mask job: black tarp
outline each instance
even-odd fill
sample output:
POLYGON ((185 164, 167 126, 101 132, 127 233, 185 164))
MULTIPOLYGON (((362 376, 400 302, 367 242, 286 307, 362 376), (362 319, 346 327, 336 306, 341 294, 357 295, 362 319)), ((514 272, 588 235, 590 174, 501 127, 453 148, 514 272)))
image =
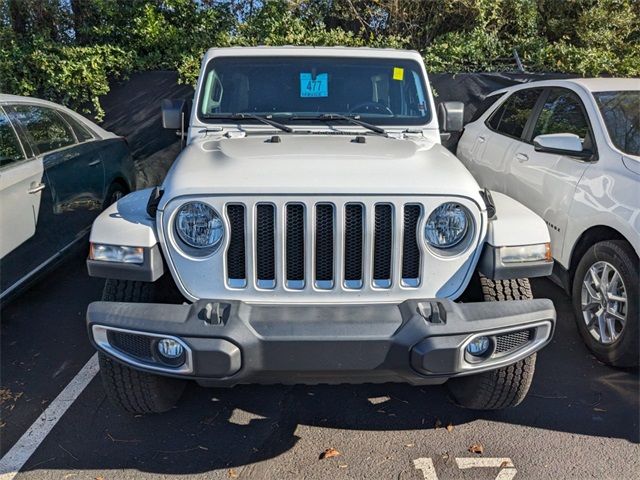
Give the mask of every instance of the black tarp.
MULTIPOLYGON (((160 103, 163 98, 175 98, 190 99, 193 95, 193 88, 178 84, 176 72, 154 71, 133 74, 128 80, 112 86, 110 93, 101 99, 102 104, 106 113, 103 127, 119 135, 126 137, 132 150, 138 171, 139 188, 156 185, 161 182, 171 164, 179 152, 179 142, 175 132, 164 130, 161 123, 160 103)), ((484 97, 493 91, 518 83, 557 78, 566 78, 570 75, 555 74, 500 73, 463 73, 459 74, 431 74, 429 78, 435 93, 436 107, 439 102, 455 100, 465 103, 465 119, 469 120, 484 97)), ((446 146, 454 151, 457 139, 454 135, 446 146)))

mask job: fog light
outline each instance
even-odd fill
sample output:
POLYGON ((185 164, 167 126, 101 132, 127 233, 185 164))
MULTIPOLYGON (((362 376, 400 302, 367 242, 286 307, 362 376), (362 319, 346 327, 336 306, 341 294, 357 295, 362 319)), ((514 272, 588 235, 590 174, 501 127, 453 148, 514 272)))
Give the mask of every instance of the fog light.
POLYGON ((173 339, 169 338, 164 338, 159 340, 156 348, 162 359, 169 363, 173 365, 183 363, 183 358, 185 349, 179 342, 173 339))
POLYGON ((475 338, 467 345, 466 350, 469 354, 478 357, 484 355, 489 350, 491 343, 489 338, 484 336, 480 336, 475 338))

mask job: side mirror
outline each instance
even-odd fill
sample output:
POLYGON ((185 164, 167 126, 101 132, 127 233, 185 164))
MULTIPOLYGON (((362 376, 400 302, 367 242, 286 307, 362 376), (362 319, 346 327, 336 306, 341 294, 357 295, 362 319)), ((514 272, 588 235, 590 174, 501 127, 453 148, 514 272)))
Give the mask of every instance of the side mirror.
POLYGON ((452 101, 441 103, 438 108, 438 118, 441 131, 453 133, 462 131, 464 127, 463 121, 464 119, 464 105, 462 102, 452 101))
POLYGON ((550 134, 538 135, 533 139, 533 143, 535 151, 563 155, 586 158, 591 156, 592 153, 583 149, 583 145, 578 135, 567 133, 560 133, 556 134, 550 134))
POLYGON ((186 102, 184 100, 172 99, 163 99, 161 103, 162 119, 163 128, 168 129, 177 130, 182 128, 182 115, 184 112, 186 102))

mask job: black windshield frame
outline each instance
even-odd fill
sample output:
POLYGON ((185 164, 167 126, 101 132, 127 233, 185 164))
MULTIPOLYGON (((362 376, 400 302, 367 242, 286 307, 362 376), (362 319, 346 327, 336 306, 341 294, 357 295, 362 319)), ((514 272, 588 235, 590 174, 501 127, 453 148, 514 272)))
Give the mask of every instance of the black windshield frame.
MULTIPOLYGON (((230 124, 238 122, 221 118, 209 118, 203 107, 207 93, 207 81, 211 72, 216 68, 216 74, 226 68, 230 71, 235 64, 248 68, 253 65, 268 68, 270 63, 274 65, 290 63, 297 71, 310 70, 323 71, 323 67, 332 68, 331 72, 337 71, 346 66, 359 67, 386 68, 393 72, 394 67, 402 70, 409 85, 396 87, 388 77, 385 81, 396 88, 414 88, 414 103, 408 103, 403 97, 402 107, 408 111, 418 111, 420 115, 376 114, 365 112, 309 110, 263 111, 252 108, 234 108, 232 113, 247 113, 265 116, 270 119, 293 126, 302 122, 291 117, 308 117, 319 114, 332 113, 347 115, 356 115, 363 121, 376 125, 388 127, 426 126, 432 121, 433 115, 431 101, 431 95, 421 62, 405 58, 401 59, 386 57, 361 57, 303 56, 275 55, 273 56, 225 56, 215 57, 207 62, 199 87, 196 111, 196 118, 204 124, 230 124)), ((322 119, 308 119, 301 123, 308 124, 327 125, 322 119)), ((257 125, 258 121, 247 118, 246 123, 257 125)), ((231 112, 220 111, 220 116, 231 112)), ((232 84, 226 82, 227 86, 232 84)))

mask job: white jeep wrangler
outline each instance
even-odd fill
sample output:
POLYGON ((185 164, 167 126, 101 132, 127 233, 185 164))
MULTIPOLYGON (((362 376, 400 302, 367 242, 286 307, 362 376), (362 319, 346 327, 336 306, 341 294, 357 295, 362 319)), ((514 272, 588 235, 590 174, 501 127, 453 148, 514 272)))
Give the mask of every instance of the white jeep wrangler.
POLYGON ((470 409, 497 409, 520 404, 528 391, 534 370, 536 352, 550 341, 556 320, 552 301, 533 298, 527 277, 550 275, 552 264, 547 226, 535 213, 505 195, 483 191, 456 157, 440 145, 440 125, 445 133, 462 129, 462 105, 457 102, 443 103, 437 119, 424 65, 418 52, 377 49, 262 47, 210 49, 204 57, 191 112, 181 101, 163 101, 163 126, 182 131, 187 143, 160 187, 131 193, 106 210, 93 224, 88 271, 93 276, 108 278, 102 301, 90 304, 87 315, 88 332, 100 355, 100 368, 106 392, 115 403, 134 413, 162 412, 178 401, 187 379, 212 388, 248 383, 324 384, 329 383, 404 382, 419 385, 447 383, 453 400, 470 409))

